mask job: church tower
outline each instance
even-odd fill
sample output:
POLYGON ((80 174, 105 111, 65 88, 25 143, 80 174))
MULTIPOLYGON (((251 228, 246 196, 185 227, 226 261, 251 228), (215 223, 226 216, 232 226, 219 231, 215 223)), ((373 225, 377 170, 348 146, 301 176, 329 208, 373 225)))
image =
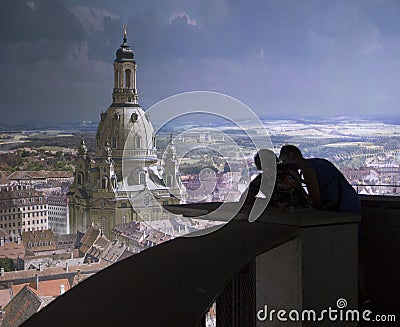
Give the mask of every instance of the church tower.
POLYGON ((136 63, 134 59, 134 55, 133 51, 129 47, 127 40, 127 36, 126 25, 124 25, 124 33, 123 42, 119 48, 116 53, 116 58, 114 62, 114 79, 113 100, 113 104, 138 104, 138 95, 136 85, 136 63))
POLYGON ((180 184, 177 177, 177 165, 174 144, 170 146, 166 160, 166 170, 164 174, 157 164, 156 145, 154 130, 149 117, 139 105, 138 98, 136 73, 137 67, 133 52, 128 45, 126 27, 124 24, 123 37, 123 42, 117 50, 113 65, 114 71, 114 87, 112 93, 112 102, 110 106, 105 112, 101 112, 99 125, 97 130, 94 155, 90 155, 82 137, 78 150, 78 157, 75 163, 74 181, 71 185, 68 194, 70 218, 70 230, 74 232, 78 231, 85 232, 89 226, 99 227, 107 238, 112 239, 112 228, 116 225, 133 221, 166 219, 171 215, 162 213, 160 204, 168 204, 179 203, 179 188, 180 184), (123 184, 124 176, 128 184, 123 184))
POLYGON ((102 157, 103 147, 108 139, 113 156, 115 173, 119 181, 122 181, 122 163, 124 148, 125 146, 125 158, 131 162, 136 162, 136 166, 131 168, 138 171, 142 169, 147 165, 152 164, 157 162, 156 153, 156 146, 154 130, 149 118, 145 113, 138 103, 138 98, 136 74, 137 66, 134 57, 134 53, 130 48, 127 42, 127 37, 126 24, 124 28, 123 42, 120 47, 116 52, 116 57, 114 61, 114 86, 112 96, 112 103, 106 112, 101 112, 101 119, 96 136, 96 158, 100 159, 102 157), (129 135, 133 140, 126 142, 129 135))

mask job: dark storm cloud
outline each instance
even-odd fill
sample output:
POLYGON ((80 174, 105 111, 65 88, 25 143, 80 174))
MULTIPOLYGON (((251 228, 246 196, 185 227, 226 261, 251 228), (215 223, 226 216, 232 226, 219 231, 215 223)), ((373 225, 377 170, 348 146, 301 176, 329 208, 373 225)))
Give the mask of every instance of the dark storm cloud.
MULTIPOLYGON (((88 61, 88 49, 85 33, 80 22, 62 2, 51 0, 21 1, 0 1, 0 40, 1 44, 0 53, 0 71, 1 104, 0 109, 2 122, 11 123, 21 121, 35 120, 44 121, 71 121, 91 118, 98 110, 96 103, 90 102, 89 98, 93 99, 95 87, 95 81, 100 88, 106 78, 103 63, 88 61)), ((107 102, 110 96, 96 94, 97 98, 107 102)))
POLYGON ((34 61, 42 59, 63 59, 67 53, 68 49, 72 42, 78 42, 84 40, 84 32, 80 23, 65 6, 62 2, 54 0, 40 0, 32 1, 10 0, 0 1, 0 41, 2 44, 1 58, 4 62, 8 60, 19 61, 27 58, 34 61))
POLYGON ((112 88, 112 64, 117 49, 122 41, 122 24, 128 23, 128 42, 134 51, 138 66, 138 85, 140 102, 145 108, 167 96, 190 90, 210 90, 226 93, 245 102, 261 115, 272 113, 290 114, 394 112, 398 111, 400 76, 400 2, 391 0, 337 1, 241 0, 197 1, 177 0, 144 2, 140 1, 73 0, 11 1, 0 1, 0 57, 2 100, 0 112, 10 114, 18 107, 25 117, 55 120, 98 119, 98 114, 110 104, 112 88))

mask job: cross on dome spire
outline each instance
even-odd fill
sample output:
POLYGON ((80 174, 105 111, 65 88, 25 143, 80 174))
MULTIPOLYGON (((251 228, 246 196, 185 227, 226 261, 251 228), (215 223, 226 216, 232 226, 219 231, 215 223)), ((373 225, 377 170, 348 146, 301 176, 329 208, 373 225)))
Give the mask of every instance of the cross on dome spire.
POLYGON ((123 39, 124 43, 127 43, 127 26, 125 23, 123 26, 124 34, 124 38, 123 39))

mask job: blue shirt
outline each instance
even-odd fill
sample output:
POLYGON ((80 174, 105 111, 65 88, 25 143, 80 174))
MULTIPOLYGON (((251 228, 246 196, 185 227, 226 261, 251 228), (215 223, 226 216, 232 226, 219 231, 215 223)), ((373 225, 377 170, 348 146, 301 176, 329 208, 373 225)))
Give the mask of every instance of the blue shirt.
POLYGON ((356 192, 343 175, 332 163, 325 159, 315 158, 310 159, 306 159, 305 167, 310 167, 315 171, 320 191, 322 201, 322 205, 334 202, 339 203, 338 211, 342 212, 361 213, 361 206, 360 201, 356 192))

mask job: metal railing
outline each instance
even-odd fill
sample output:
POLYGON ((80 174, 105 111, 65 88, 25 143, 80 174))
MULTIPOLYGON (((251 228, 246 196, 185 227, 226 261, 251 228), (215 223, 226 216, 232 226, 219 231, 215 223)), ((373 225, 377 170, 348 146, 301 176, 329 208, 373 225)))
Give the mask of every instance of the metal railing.
POLYGON ((255 279, 255 259, 254 259, 246 265, 227 283, 222 291, 216 296, 215 300, 211 305, 200 326, 201 327, 212 327, 216 326, 221 327, 254 327, 256 323, 255 319, 256 315, 256 305, 255 300, 256 296, 255 279))
POLYGON ((378 192, 375 194, 370 194, 373 195, 380 195, 384 194, 385 195, 389 195, 400 196, 400 184, 356 184, 352 183, 353 189, 354 187, 358 195, 359 193, 360 195, 360 189, 362 189, 364 187, 372 187, 380 189, 387 188, 391 188, 395 190, 397 190, 393 192, 390 192, 386 193, 378 192))

